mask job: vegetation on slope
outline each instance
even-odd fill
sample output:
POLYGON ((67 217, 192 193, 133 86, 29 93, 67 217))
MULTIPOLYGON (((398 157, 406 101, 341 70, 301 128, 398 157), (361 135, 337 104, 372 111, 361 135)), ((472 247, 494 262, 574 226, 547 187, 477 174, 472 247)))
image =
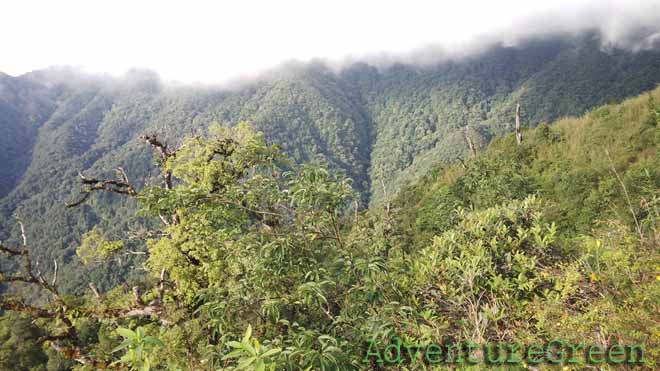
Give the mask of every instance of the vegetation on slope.
POLYGON ((232 88, 169 86, 149 71, 134 71, 119 79, 89 76, 73 71, 51 70, 39 71, 15 78, 3 75, 0 80, 0 239, 19 241, 13 215, 20 215, 31 228, 32 248, 45 268, 52 269, 54 259, 60 264, 65 292, 81 293, 87 288, 80 282, 92 279, 105 289, 133 276, 134 257, 130 255, 110 266, 84 267, 75 254, 81 235, 95 227, 114 237, 140 228, 141 220, 135 217, 136 202, 109 195, 95 199, 94 206, 66 210, 64 206, 78 193, 77 173, 106 175, 105 171, 121 166, 138 188, 158 181, 152 167, 153 155, 138 138, 144 134, 156 134, 175 145, 192 133, 204 135, 210 123, 217 121, 232 127, 244 120, 263 132, 270 143, 279 143, 285 153, 297 163, 318 162, 350 178, 361 208, 381 205, 386 193, 390 199, 408 180, 419 178, 438 162, 452 162, 467 155, 462 133, 467 124, 477 147, 484 147, 493 137, 511 131, 515 102, 523 104, 523 125, 533 127, 542 121, 585 112, 592 107, 649 90, 660 80, 660 54, 656 49, 636 52, 603 49, 597 34, 534 40, 515 47, 496 46, 476 56, 425 67, 398 64, 378 69, 364 64, 351 65, 336 73, 320 63, 286 66, 258 80, 232 88))
MULTIPOLYGON (((24 335, 38 343, 55 345, 63 355, 77 359, 76 369, 112 368, 142 370, 205 370, 228 369, 283 370, 425 369, 424 364, 380 364, 377 357, 365 357, 370 339, 385 345, 399 338, 408 343, 507 342, 542 345, 553 339, 590 344, 644 344, 646 364, 638 369, 657 369, 660 356, 660 253, 660 88, 620 104, 600 107, 579 118, 563 119, 556 124, 526 131, 519 147, 511 135, 496 140, 487 150, 462 164, 440 165, 421 181, 410 184, 380 208, 359 212, 352 207, 355 194, 347 180, 317 165, 296 166, 248 126, 213 129, 208 136, 192 138, 161 163, 163 174, 171 173, 177 180, 171 188, 155 185, 139 190, 135 196, 145 218, 164 220, 162 225, 151 224, 141 235, 148 249, 138 260, 150 276, 133 288, 123 285, 84 297, 62 295, 50 280, 32 282, 33 270, 3 276, 4 281, 25 281, 53 298, 51 303, 30 304, 25 298, 4 295, 0 303, 7 316, 23 316, 37 325, 24 335)), ((97 231, 87 235, 79 251, 90 263, 97 259, 115 259, 129 241, 108 241, 97 231)), ((22 366, 54 370, 70 367, 26 342, 8 341, 0 360, 34 352, 36 359, 50 359, 48 366, 22 366)), ((2 246, 5 253, 24 251, 20 244, 2 246)), ((463 363, 455 367, 478 370, 485 366, 463 363)), ((567 364, 568 369, 587 369, 588 363, 567 364)), ((543 363, 529 367, 545 370, 553 365, 543 363)), ((526 369, 525 364, 501 367, 526 369)))

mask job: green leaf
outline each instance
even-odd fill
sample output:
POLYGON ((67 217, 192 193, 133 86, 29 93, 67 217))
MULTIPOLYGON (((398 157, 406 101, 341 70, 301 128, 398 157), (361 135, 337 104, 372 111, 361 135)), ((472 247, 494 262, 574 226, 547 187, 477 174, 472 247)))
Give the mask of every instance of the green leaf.
POLYGON ((159 346, 162 347, 166 346, 165 345, 162 341, 154 337, 150 336, 147 336, 142 340, 146 343, 159 346))
POLYGON ((238 358, 242 356, 245 352, 243 350, 239 349, 240 350, 235 350, 222 357, 222 360, 225 360, 233 358, 238 358))
POLYGON ((236 369, 237 370, 242 370, 248 368, 251 364, 255 362, 256 358, 257 357, 251 357, 239 362, 239 363, 236 369))
POLYGON ((243 338, 243 342, 247 342, 250 338, 252 333, 252 329, 251 325, 248 325, 248 327, 245 333, 243 338))
POLYGON ((281 348, 277 348, 266 351, 260 356, 265 358, 273 355, 277 354, 281 352, 281 348))
POLYGON ((233 348, 237 348, 244 349, 244 344, 236 341, 230 341, 226 343, 229 346, 233 348))
POLYGON ((118 351, 122 350, 126 348, 130 345, 132 344, 132 343, 131 339, 125 339, 120 345, 114 348, 111 352, 114 353, 118 351))
POLYGON ((134 332, 131 330, 126 328, 118 327, 116 330, 117 333, 123 337, 129 339, 134 339, 137 337, 135 332, 134 332))

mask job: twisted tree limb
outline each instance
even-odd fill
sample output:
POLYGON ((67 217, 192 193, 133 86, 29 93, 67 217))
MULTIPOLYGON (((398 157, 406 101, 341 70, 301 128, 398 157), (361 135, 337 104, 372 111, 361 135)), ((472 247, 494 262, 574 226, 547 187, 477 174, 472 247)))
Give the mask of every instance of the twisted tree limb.
POLYGON ((43 338, 43 341, 53 341, 54 345, 56 340, 63 340, 65 339, 71 343, 70 348, 76 350, 76 354, 81 354, 81 349, 82 343, 79 337, 76 329, 68 315, 67 310, 67 306, 60 294, 57 286, 58 276, 58 268, 57 261, 54 262, 53 279, 49 282, 43 277, 40 270, 34 271, 38 267, 33 267, 29 251, 27 238, 24 225, 19 219, 18 223, 20 227, 22 245, 20 250, 12 249, 2 246, 1 251, 10 256, 20 256, 23 260, 23 275, 11 276, 7 277, 3 274, 0 274, 0 283, 6 283, 19 282, 34 285, 50 293, 54 300, 55 308, 44 308, 25 303, 27 301, 14 298, 0 297, 0 309, 14 311, 24 313, 33 318, 58 319, 64 326, 64 334, 56 335, 48 335, 43 338))
POLYGON ((144 135, 139 137, 157 150, 160 156, 162 163, 162 175, 164 179, 165 187, 166 190, 172 189, 172 172, 167 168, 166 163, 170 158, 176 157, 176 151, 169 148, 167 144, 159 140, 156 135, 144 135))
POLYGON ((120 167, 116 169, 116 179, 105 179, 89 178, 80 173, 79 174, 82 186, 83 186, 82 195, 80 199, 66 205, 67 209, 78 206, 86 202, 94 191, 103 191, 132 196, 138 195, 135 188, 128 180, 128 178, 124 170, 120 167))
MULTIPOLYGON (((79 175, 83 189, 81 197, 77 200, 66 205, 67 208, 76 207, 86 202, 94 191, 103 191, 125 195, 133 197, 137 195, 136 189, 129 181, 125 171, 120 166, 116 170, 116 179, 105 179, 89 178, 80 173, 79 175)), ((156 150, 161 160, 161 172, 164 182, 164 188, 168 190, 172 189, 173 184, 172 177, 172 172, 167 166, 167 161, 171 158, 176 157, 177 150, 171 148, 164 142, 158 139, 156 135, 147 135, 139 137, 156 150)), ((175 211, 169 218, 161 214, 160 219, 166 225, 175 225, 179 223, 179 218, 175 211)))
POLYGON ((0 242, 0 252, 1 252, 13 257, 22 257, 23 261, 23 275, 7 276, 0 271, 0 283, 22 282, 29 284, 37 284, 40 288, 49 292, 57 303, 64 303, 57 287, 58 269, 58 265, 56 260, 54 260, 54 271, 52 280, 49 282, 43 277, 40 270, 35 273, 29 251, 24 224, 19 219, 18 223, 20 227, 22 245, 20 249, 12 249, 5 246, 0 242))

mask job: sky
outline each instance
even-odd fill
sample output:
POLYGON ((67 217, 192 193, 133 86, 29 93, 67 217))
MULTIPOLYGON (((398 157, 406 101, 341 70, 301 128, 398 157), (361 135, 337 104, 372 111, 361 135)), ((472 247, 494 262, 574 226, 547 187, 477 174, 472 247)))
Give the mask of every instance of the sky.
POLYGON ((324 1, 271 0, 161 1, 20 0, 0 3, 0 71, 16 76, 32 70, 65 65, 81 68, 89 72, 119 75, 132 68, 154 69, 166 81, 217 83, 256 75, 281 63, 292 60, 306 61, 318 58, 337 64, 349 60, 386 58, 412 62, 418 59, 431 63, 438 53, 425 53, 426 50, 441 50, 446 54, 467 52, 486 42, 513 44, 522 38, 557 32, 575 32, 590 28, 601 29, 608 41, 639 46, 638 40, 630 41, 630 35, 641 29, 660 41, 660 33, 653 36, 660 24, 660 0, 561 0, 417 1, 328 0, 324 1))

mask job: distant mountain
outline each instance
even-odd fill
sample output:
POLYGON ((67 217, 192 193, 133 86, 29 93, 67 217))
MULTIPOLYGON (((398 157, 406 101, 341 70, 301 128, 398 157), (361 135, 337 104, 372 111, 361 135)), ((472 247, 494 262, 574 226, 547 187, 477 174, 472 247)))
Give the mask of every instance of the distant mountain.
MULTIPOLYGON (((319 62, 286 67, 235 88, 170 86, 148 71, 134 71, 121 78, 90 76, 66 68, 38 71, 16 77, 0 74, 0 238, 15 236, 16 228, 12 214, 18 213, 28 225, 31 246, 47 263, 55 259, 77 266, 76 278, 83 274, 75 258, 75 245, 81 233, 98 224, 109 234, 136 227, 132 202, 107 195, 97 197, 95 207, 63 208, 77 193, 77 173, 104 174, 121 165, 136 184, 155 181, 151 151, 137 139, 141 133, 155 133, 173 143, 193 132, 202 133, 212 121, 230 125, 247 120, 299 162, 321 161, 351 177, 365 204, 378 205, 386 192, 389 198, 407 182, 422 175, 439 161, 452 161, 467 154, 462 132, 467 124, 477 145, 482 147, 497 135, 511 130, 516 102, 523 104, 523 125, 532 126, 564 116, 581 114, 591 108, 654 88, 660 80, 660 50, 635 52, 603 48, 596 34, 578 36, 531 41, 516 47, 494 47, 476 56, 425 67, 399 64, 381 68, 362 63, 350 64, 337 73, 319 62)), ((115 283, 131 263, 130 258, 121 266, 90 271, 96 282, 115 283)))

